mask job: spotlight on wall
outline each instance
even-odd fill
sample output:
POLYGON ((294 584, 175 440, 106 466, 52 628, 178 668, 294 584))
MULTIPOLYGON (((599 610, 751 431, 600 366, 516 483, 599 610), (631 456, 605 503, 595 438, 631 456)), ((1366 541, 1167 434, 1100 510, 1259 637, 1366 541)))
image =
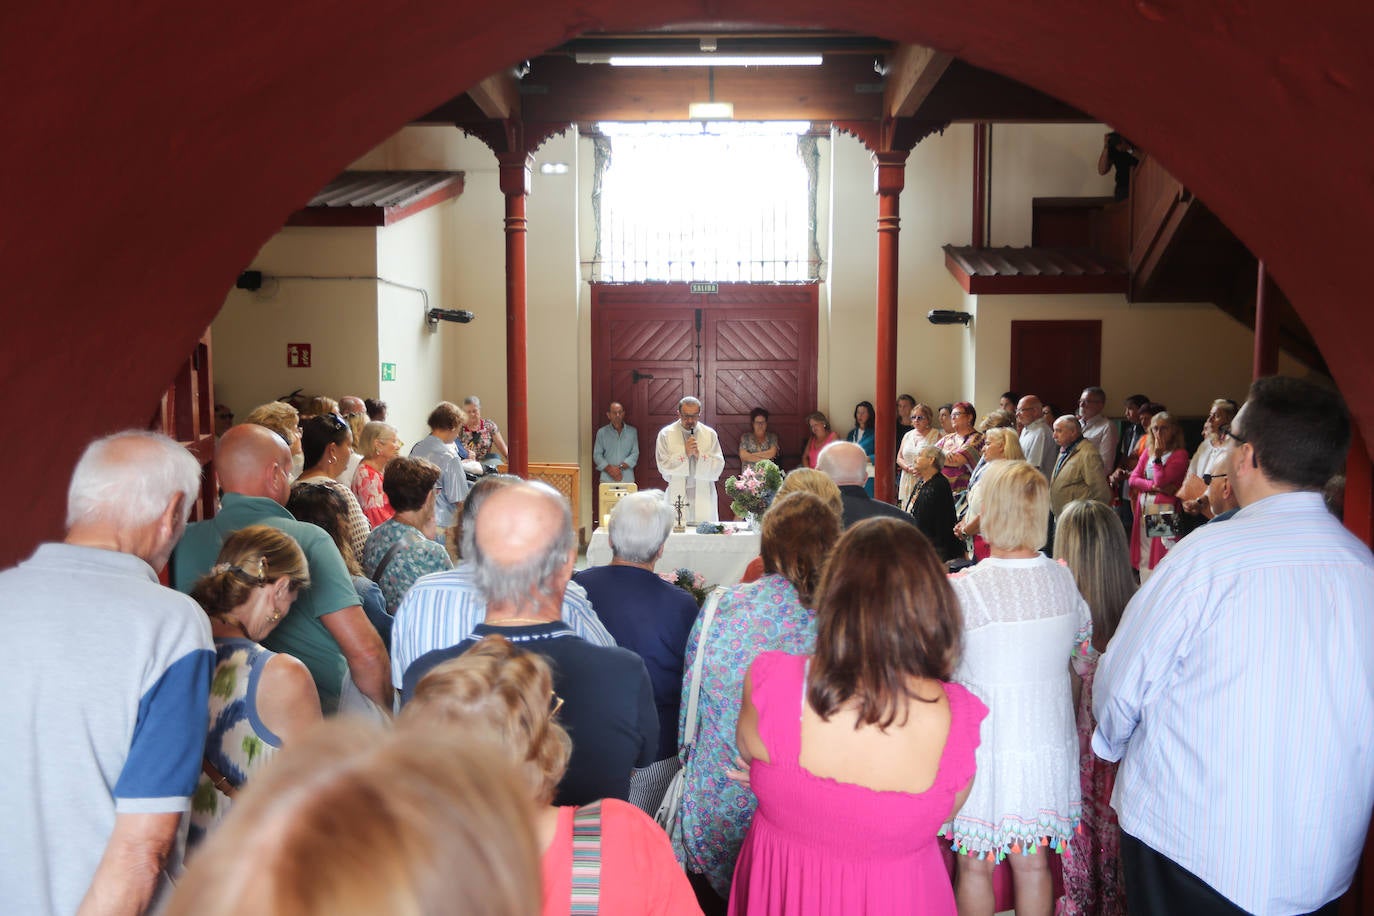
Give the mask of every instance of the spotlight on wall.
POLYGON ((438 323, 442 321, 461 323, 470 323, 475 317, 473 312, 465 310, 439 309, 435 308, 429 310, 426 314, 426 322, 431 331, 437 329, 438 323))
POLYGON ((973 317, 971 313, 951 310, 931 310, 926 317, 931 324, 941 325, 960 324, 967 326, 973 317))

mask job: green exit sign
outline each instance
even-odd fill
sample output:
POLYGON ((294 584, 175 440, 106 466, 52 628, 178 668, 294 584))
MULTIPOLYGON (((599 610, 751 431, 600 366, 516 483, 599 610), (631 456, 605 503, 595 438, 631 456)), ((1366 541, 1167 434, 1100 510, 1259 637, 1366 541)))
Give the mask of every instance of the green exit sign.
POLYGON ((718 283, 714 282, 691 282, 689 289, 690 294, 718 294, 718 283))
POLYGON ((382 381, 397 381, 397 364, 392 362, 384 362, 381 364, 382 372, 382 381))

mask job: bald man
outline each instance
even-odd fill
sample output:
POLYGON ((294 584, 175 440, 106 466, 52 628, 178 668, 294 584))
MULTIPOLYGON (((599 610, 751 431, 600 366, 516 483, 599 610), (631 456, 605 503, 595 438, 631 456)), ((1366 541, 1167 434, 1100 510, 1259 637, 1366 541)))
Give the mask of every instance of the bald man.
POLYGON ((558 717, 573 739, 573 753, 553 804, 581 805, 600 798, 628 799, 632 769, 654 763, 658 744, 658 720, 650 680, 643 660, 625 648, 596 646, 580 638, 561 618, 562 598, 574 568, 576 545, 567 501, 545 483, 523 482, 501 488, 487 498, 475 522, 475 579, 487 603, 485 622, 475 627, 470 637, 452 648, 437 650, 420 657, 404 673, 403 695, 407 700, 427 672, 462 653, 488 635, 499 635, 548 659, 554 673, 554 693, 563 703, 558 717))
POLYGON ((869 496, 866 489, 868 457, 861 446, 852 442, 833 442, 822 449, 817 458, 817 469, 831 478, 840 490, 843 507, 843 527, 847 529, 860 520, 876 517, 891 517, 901 519, 915 525, 915 518, 898 508, 869 496))
POLYGON ((224 494, 220 511, 214 518, 191 525, 172 558, 172 586, 188 594, 197 580, 215 564, 223 541, 231 534, 250 525, 265 524, 291 535, 301 545, 310 569, 311 585, 299 592, 290 612, 263 642, 268 649, 292 655, 304 662, 314 678, 325 714, 354 709, 367 711, 357 692, 387 713, 392 705, 388 656, 383 642, 362 609, 350 575, 336 544, 321 527, 294 519, 284 507, 290 492, 290 450, 280 436, 264 427, 246 424, 233 427, 218 441, 215 466, 224 494))
POLYGON ((1019 441, 1026 460, 1041 471, 1048 480, 1052 479, 1054 467, 1058 457, 1058 447, 1055 442, 1050 424, 1045 418, 1043 402, 1036 395, 1027 395, 1018 402, 1016 418, 1021 428, 1019 441))

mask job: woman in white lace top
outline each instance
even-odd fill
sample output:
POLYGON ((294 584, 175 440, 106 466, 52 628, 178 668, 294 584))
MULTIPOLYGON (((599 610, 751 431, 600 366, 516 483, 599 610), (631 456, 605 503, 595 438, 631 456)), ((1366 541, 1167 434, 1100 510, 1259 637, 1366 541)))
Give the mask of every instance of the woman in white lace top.
POLYGON ((992 556, 951 580, 964 612, 965 651, 953 678, 978 696, 990 709, 977 754, 977 777, 967 803, 946 830, 959 854, 956 895, 961 916, 994 913, 992 873, 997 862, 1010 855, 1017 914, 1050 914, 1053 900, 1047 854, 1061 851, 1074 834, 1081 814, 1078 750, 1069 665, 1073 655, 1090 651, 1091 615, 1068 569, 1038 552, 1046 539, 1049 514, 1048 485, 1043 475, 1026 461, 1007 460, 991 463, 981 478, 982 528, 992 556))

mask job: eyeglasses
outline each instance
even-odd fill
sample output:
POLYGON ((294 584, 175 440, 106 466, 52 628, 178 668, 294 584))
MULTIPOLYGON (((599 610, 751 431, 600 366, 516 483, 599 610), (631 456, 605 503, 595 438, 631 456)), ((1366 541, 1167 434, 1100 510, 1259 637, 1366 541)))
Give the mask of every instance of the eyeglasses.
POLYGON ((1220 436, 1223 438, 1230 438, 1241 444, 1246 444, 1248 440, 1246 436, 1234 432, 1233 426, 1226 425, 1220 428, 1220 436))
POLYGON ((1213 480, 1226 477, 1229 475, 1223 473, 1219 474, 1204 473, 1201 477, 1205 485, 1210 486, 1213 480))
POLYGON ((555 693, 551 693, 549 718, 556 717, 563 706, 564 702, 563 698, 555 693))

